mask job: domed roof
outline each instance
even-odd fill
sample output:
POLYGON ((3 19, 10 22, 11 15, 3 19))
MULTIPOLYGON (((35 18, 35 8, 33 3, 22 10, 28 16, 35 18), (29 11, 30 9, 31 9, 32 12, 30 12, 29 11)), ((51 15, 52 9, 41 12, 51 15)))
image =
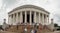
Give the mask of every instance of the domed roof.
POLYGON ((10 12, 8 13, 10 13, 16 10, 26 8, 33 8, 41 10, 47 12, 48 13, 50 12, 48 12, 44 9, 40 7, 33 5, 23 5, 21 6, 20 6, 14 9, 10 12))

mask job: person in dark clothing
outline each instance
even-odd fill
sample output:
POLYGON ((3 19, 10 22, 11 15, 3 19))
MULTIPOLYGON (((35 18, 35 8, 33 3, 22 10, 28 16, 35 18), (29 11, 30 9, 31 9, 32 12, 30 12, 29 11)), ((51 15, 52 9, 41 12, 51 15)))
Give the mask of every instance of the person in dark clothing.
POLYGON ((37 30, 35 28, 34 33, 37 33, 37 30))

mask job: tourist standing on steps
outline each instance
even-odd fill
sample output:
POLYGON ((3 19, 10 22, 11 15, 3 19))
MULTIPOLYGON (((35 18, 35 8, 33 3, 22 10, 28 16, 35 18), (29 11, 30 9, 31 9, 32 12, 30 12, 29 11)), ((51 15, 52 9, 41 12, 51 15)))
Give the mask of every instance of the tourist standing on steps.
POLYGON ((31 33, 37 33, 37 30, 33 29, 32 28, 31 33))
POLYGON ((25 28, 24 31, 24 33, 27 33, 27 28, 25 28))
POLYGON ((34 33, 34 29, 33 30, 32 28, 31 33, 34 33))
POLYGON ((35 28, 34 33, 37 33, 37 30, 35 28))

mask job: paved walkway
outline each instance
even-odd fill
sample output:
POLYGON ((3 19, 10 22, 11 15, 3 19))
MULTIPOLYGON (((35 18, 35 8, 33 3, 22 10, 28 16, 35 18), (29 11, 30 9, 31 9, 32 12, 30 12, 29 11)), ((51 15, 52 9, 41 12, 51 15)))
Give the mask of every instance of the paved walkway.
MULTIPOLYGON (((16 32, 12 32, 4 31, 0 31, 0 33, 18 33, 16 32)), ((60 31, 55 31, 53 32, 43 32, 46 33, 60 33, 60 31)))
POLYGON ((0 33, 14 33, 16 32, 12 32, 4 31, 0 31, 0 33))

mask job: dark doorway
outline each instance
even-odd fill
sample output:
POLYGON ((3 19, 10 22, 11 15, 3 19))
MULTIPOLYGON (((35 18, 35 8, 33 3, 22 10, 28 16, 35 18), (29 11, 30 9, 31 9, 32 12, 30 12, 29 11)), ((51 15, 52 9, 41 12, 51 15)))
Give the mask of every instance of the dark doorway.
POLYGON ((34 17, 33 13, 32 15, 32 23, 34 23, 33 19, 34 17))
MULTIPOLYGON (((30 23, 30 16, 31 15, 27 14, 27 23, 30 23)), ((32 23, 34 23, 34 19, 33 21, 34 15, 32 13, 31 17, 32 23)), ((23 24, 25 20, 25 15, 23 13, 23 24)))
POLYGON ((24 24, 25 17, 24 13, 23 16, 23 22, 24 24))
POLYGON ((29 13, 28 15, 27 13, 27 23, 29 23, 30 17, 29 13))

